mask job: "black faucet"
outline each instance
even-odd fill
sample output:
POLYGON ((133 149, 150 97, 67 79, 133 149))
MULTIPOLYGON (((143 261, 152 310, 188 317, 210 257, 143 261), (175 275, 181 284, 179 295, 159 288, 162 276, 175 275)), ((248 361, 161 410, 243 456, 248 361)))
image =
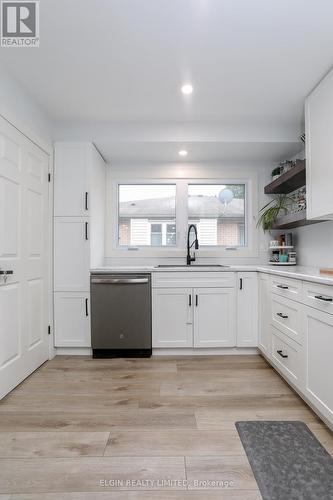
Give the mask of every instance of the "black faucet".
POLYGON ((193 224, 191 224, 188 229, 187 240, 187 265, 191 266, 191 262, 195 262, 195 251, 193 254, 193 258, 191 255, 190 250, 194 244, 195 246, 196 251, 199 247, 198 237, 197 230, 196 226, 193 224), (195 233, 195 239, 190 245, 190 234, 192 230, 193 229, 195 233))

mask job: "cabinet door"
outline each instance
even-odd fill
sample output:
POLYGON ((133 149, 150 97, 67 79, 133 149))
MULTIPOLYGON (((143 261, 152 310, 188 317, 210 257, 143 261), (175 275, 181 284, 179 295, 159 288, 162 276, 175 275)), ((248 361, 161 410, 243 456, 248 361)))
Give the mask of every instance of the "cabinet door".
POLYGON ((194 305, 194 347, 232 347, 236 345, 236 294, 234 288, 195 288, 193 293, 194 305))
POLYGON ((258 344, 258 280, 256 272, 248 272, 246 273, 238 273, 237 311, 237 346, 242 347, 256 347, 258 344))
POLYGON ((309 96, 306 101, 305 111, 306 133, 306 159, 307 211, 307 219, 314 219, 319 218, 326 219, 333 219, 333 211, 332 184, 333 178, 332 174, 333 152, 332 134, 333 122, 333 71, 331 71, 320 83, 309 96))
POLYGON ((270 310, 271 306, 270 281, 270 276, 267 274, 259 273, 258 279, 259 297, 258 303, 259 319, 259 332, 258 347, 266 356, 270 357, 271 353, 271 327, 270 322, 271 314, 270 310))
POLYGON ((55 147, 54 191, 54 216, 84 216, 89 215, 88 171, 89 151, 89 145, 77 143, 57 143, 55 147))
POLYGON ((332 388, 333 374, 333 365, 332 361, 333 345, 333 315, 319 311, 309 307, 305 307, 304 321, 305 341, 305 351, 304 361, 305 379, 304 383, 305 387, 305 395, 333 425, 333 392, 332 388))
POLYGON ((193 335, 192 331, 193 327, 193 301, 191 288, 178 288, 174 289, 153 289, 153 347, 193 347, 193 335))
POLYGON ((58 292, 54 294, 54 314, 55 336, 55 347, 91 347, 90 320, 90 307, 89 294, 72 292, 64 293, 58 292))
POLYGON ((55 218, 54 223, 54 286, 55 291, 89 291, 89 226, 88 219, 66 217, 68 218, 55 218))

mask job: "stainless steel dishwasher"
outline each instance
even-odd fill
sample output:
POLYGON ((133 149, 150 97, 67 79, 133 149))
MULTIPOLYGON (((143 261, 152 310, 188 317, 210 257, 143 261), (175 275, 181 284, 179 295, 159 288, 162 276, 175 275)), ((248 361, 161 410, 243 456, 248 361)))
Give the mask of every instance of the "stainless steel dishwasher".
POLYGON ((112 274, 92 273, 91 278, 91 325, 93 358, 118 357, 150 357, 152 352, 151 289, 151 276, 147 274, 112 274))

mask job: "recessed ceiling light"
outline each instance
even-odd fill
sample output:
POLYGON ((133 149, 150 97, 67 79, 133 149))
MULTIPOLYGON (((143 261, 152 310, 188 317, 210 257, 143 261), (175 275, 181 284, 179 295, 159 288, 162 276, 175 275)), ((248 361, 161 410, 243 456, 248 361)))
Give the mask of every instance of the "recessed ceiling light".
POLYGON ((181 90, 184 95, 188 95, 192 94, 193 90, 193 86, 190 84, 184 84, 181 88, 181 90))
POLYGON ((178 154, 183 157, 186 157, 188 154, 189 153, 185 150, 180 150, 178 154))

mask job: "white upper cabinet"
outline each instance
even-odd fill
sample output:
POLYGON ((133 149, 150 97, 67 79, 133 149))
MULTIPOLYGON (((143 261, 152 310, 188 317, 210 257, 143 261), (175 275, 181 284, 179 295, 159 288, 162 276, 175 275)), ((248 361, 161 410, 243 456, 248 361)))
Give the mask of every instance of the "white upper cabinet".
POLYGON ((234 288, 194 288, 193 293, 194 321, 194 347, 200 348, 215 347, 234 347, 236 344, 236 297, 234 288))
POLYGON ((73 143, 57 143, 55 147, 55 162, 54 185, 54 216, 85 216, 89 215, 89 166, 90 144, 73 143))
POLYGON ((333 171, 332 167, 333 163, 333 143, 332 139, 333 129, 333 69, 319 84, 309 96, 306 100, 305 109, 306 133, 306 161, 307 189, 307 219, 333 219, 333 200, 332 193, 333 171))
POLYGON ((237 313, 237 347, 256 347, 258 344, 258 278, 256 272, 245 272, 243 273, 238 273, 237 313))

